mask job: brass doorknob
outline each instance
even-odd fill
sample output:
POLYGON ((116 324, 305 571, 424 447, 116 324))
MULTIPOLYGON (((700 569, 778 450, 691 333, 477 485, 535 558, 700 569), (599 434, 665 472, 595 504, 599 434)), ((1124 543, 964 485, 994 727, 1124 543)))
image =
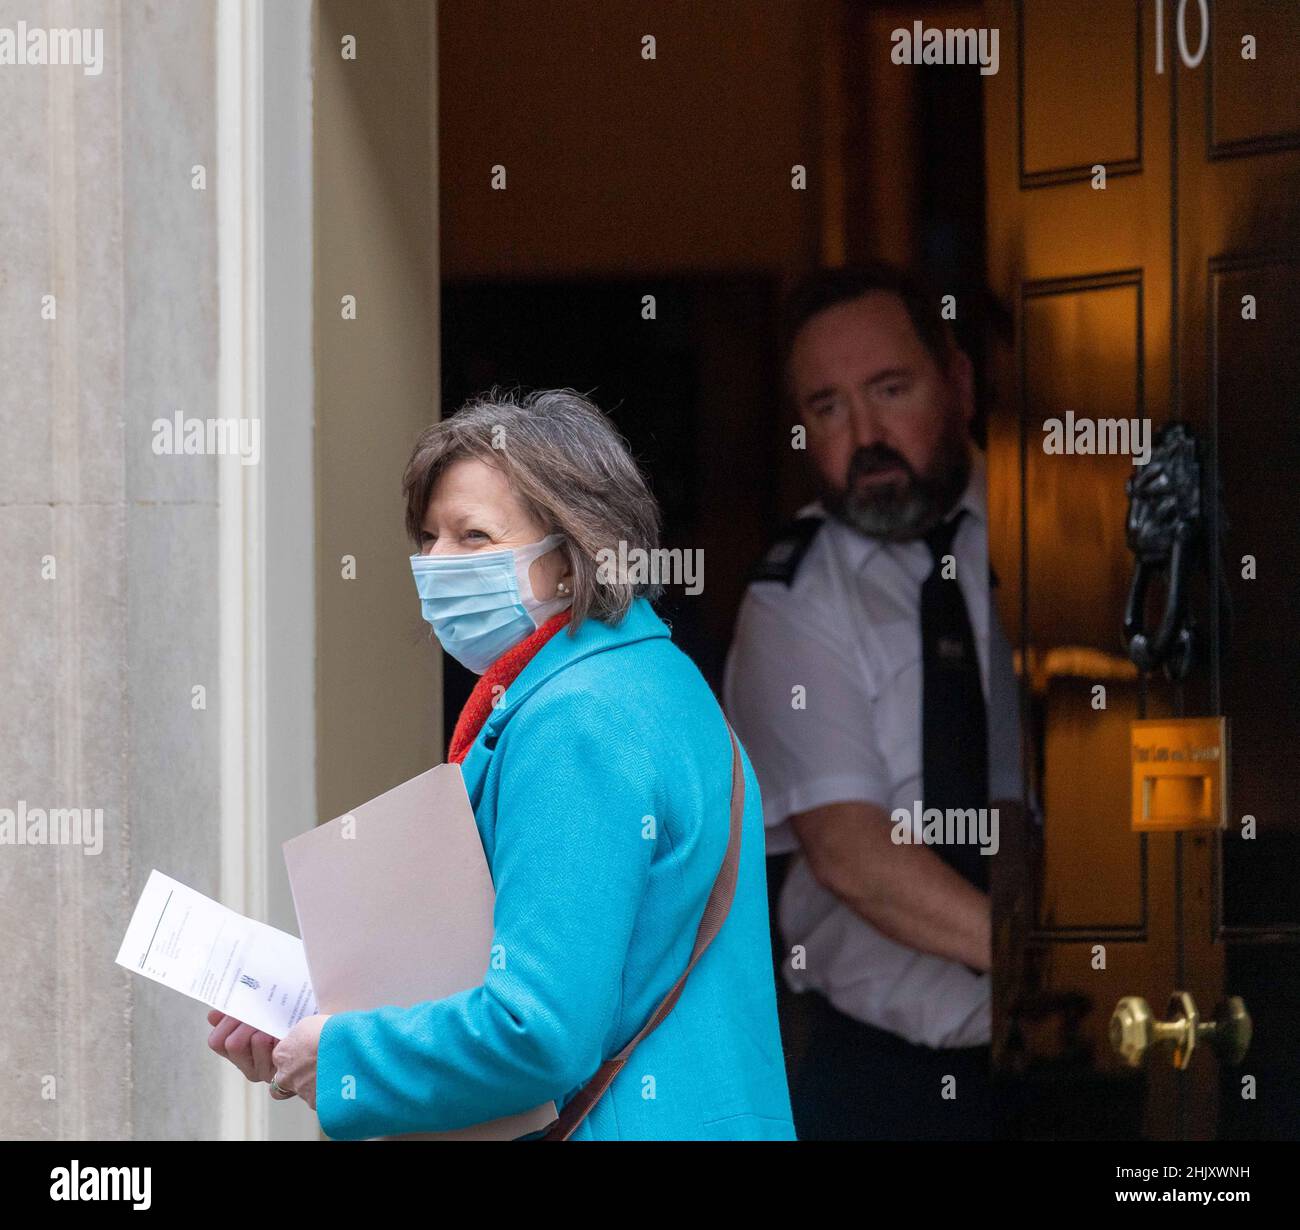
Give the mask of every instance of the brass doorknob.
POLYGON ((1208 1037, 1222 1063, 1236 1067, 1243 1061, 1251 1042, 1253 1027, 1251 1018, 1241 997, 1232 996, 1217 1007, 1212 1031, 1208 1037))
POLYGON ((1146 1001, 1139 997, 1125 997, 1118 1002, 1110 1022, 1110 1038, 1113 1049, 1131 1066, 1139 1066, 1154 1046, 1167 1043, 1172 1046, 1173 1067, 1186 1070, 1199 1041, 1208 1042, 1215 1050, 1221 1062, 1231 1065, 1240 1064, 1249 1046, 1252 1029, 1251 1019, 1240 997, 1231 997, 1218 1006, 1214 1020, 1203 1021, 1189 992, 1176 992, 1170 998, 1166 1021, 1156 1021, 1146 1001))

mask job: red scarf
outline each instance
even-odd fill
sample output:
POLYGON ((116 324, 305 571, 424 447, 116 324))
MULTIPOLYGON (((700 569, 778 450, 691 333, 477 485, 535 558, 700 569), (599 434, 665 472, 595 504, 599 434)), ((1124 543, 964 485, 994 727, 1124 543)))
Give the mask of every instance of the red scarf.
POLYGON ((530 635, 496 659, 481 676, 468 698, 456 724, 447 758, 449 763, 462 763, 494 706, 494 702, 517 677, 540 648, 554 635, 570 622, 571 607, 553 616, 530 635))

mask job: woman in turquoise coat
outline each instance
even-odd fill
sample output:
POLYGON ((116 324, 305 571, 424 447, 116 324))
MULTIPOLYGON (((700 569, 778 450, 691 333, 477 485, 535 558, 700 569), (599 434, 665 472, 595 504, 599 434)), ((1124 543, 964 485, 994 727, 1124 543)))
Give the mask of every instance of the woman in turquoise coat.
MULTIPOLYGON (((452 1130, 526 1111, 552 1099, 560 1109, 640 1031, 687 967, 706 904, 728 848, 733 761, 730 733, 716 698, 651 606, 658 511, 622 441, 591 402, 567 390, 477 400, 422 434, 406 471, 407 527, 420 552, 411 561, 424 614, 444 648, 482 676, 453 735, 450 759, 459 760, 495 886, 493 957, 480 985, 446 999, 307 1019, 277 1044, 222 1021, 212 1036, 252 1079, 272 1079, 273 1096, 302 1096, 315 1105, 323 1131, 335 1139, 452 1130)), ((637 1046, 571 1139, 790 1139, 794 1137, 775 1004, 759 786, 742 749, 744 802, 735 893, 720 929, 691 971, 672 1010, 637 1046)))

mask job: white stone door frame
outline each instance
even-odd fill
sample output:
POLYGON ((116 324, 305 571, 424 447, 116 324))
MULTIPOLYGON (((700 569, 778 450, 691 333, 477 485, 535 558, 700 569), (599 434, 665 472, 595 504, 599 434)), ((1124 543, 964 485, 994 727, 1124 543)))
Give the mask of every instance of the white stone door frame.
MULTIPOLYGON (((258 419, 261 429, 260 463, 246 466, 226 457, 220 467, 218 537, 220 657, 221 900, 233 909, 298 933, 280 852, 281 842, 315 823, 314 570, 312 300, 312 0, 217 0, 217 190, 220 354, 218 372, 219 417, 258 419)), ((221 1136, 226 1139, 317 1138, 316 1116, 300 1103, 272 1103, 264 1086, 248 1083, 231 1067, 221 1090, 221 1136)))

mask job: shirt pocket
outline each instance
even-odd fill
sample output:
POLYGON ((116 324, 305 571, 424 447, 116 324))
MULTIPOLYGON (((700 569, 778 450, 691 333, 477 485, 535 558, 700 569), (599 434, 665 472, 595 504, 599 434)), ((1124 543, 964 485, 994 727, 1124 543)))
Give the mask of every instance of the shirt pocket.
POLYGON ((919 631, 900 625, 878 631, 880 655, 876 660, 876 680, 871 703, 874 744, 884 770, 893 790, 918 791, 921 768, 921 722, 922 668, 919 631))

